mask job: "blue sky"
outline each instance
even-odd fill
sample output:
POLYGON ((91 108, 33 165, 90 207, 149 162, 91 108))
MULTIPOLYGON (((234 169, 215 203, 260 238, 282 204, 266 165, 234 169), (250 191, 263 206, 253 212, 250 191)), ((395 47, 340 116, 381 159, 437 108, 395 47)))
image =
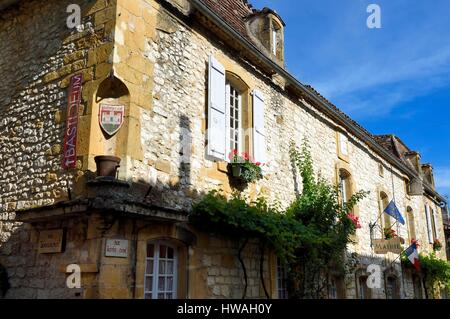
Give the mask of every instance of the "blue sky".
POLYGON ((310 84, 331 101, 374 134, 396 134, 412 149, 421 153, 423 163, 432 162, 438 189, 442 194, 450 196, 450 0, 371 0, 249 0, 255 8, 269 7, 279 13, 286 23, 285 36, 285 50, 287 69, 303 83, 310 84), (371 2, 381 6, 381 29, 369 29, 365 23, 370 14, 365 11, 371 2))

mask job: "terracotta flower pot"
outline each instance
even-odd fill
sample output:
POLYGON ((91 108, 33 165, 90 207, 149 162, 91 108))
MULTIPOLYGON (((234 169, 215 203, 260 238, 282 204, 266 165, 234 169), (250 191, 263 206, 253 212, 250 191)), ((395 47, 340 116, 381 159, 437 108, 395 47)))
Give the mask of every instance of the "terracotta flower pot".
POLYGON ((97 156, 93 159, 95 159, 97 170, 97 176, 102 177, 106 177, 106 176, 115 178, 117 173, 117 169, 120 167, 120 163, 121 159, 117 157, 113 156, 97 156))

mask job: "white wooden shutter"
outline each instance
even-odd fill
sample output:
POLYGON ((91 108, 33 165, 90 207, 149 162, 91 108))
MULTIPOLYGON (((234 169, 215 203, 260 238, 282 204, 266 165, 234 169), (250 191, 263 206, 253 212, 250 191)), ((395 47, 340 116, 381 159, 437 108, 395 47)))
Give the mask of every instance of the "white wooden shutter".
POLYGON ((264 103, 264 97, 263 93, 255 89, 253 92, 253 152, 255 162, 266 163, 266 140, 264 122, 264 114, 265 110, 264 103))
POLYGON ((433 237, 433 235, 431 223, 430 209, 429 209, 428 205, 425 205, 426 218, 427 230, 428 237, 429 241, 429 243, 433 243, 434 242, 433 237))
POLYGON ((437 217, 436 212, 434 208, 432 208, 432 227, 434 239, 438 239, 438 233, 437 235, 438 230, 437 229, 437 225, 436 221, 438 220, 437 217))
POLYGON ((209 75, 208 98, 208 129, 207 136, 208 140, 207 149, 207 155, 208 155, 220 160, 226 160, 226 109, 225 86, 225 69, 213 56, 209 56, 209 75))

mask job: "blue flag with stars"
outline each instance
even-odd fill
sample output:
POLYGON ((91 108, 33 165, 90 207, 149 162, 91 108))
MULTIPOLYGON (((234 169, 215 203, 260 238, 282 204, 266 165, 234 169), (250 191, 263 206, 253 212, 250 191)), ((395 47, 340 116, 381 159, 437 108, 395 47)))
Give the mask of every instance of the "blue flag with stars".
POLYGON ((405 224, 403 217, 400 212, 396 206, 394 201, 392 199, 391 201, 387 207, 385 208, 384 213, 388 214, 389 215, 395 219, 403 225, 405 224))

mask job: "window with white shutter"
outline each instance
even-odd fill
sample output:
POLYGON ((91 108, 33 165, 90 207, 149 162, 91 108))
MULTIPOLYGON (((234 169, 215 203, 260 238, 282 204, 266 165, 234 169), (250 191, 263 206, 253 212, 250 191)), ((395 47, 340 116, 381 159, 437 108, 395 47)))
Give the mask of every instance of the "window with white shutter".
POLYGON ((428 205, 425 205, 426 221, 427 227, 427 231, 429 243, 433 243, 434 242, 432 229, 431 222, 430 210, 428 205))
POLYGON ((254 158, 255 162, 266 163, 266 140, 264 122, 264 114, 265 110, 264 101, 264 97, 263 93, 255 89, 253 93, 253 146, 254 158))
POLYGON ((437 216, 436 215, 435 210, 436 209, 432 208, 431 213, 431 219, 432 233, 434 237, 434 241, 435 240, 438 238, 437 233, 437 229, 436 220, 437 216))
POLYGON ((226 88, 227 112, 228 117, 227 122, 228 126, 227 130, 228 134, 227 145, 227 155, 233 150, 237 150, 239 154, 243 151, 242 142, 242 97, 240 91, 234 86, 230 83, 226 83, 226 88))
POLYGON ((208 141, 207 146, 207 155, 219 160, 226 160, 227 143, 226 132, 225 130, 227 126, 226 122, 227 120, 226 100, 225 81, 225 70, 222 64, 220 64, 213 56, 209 56, 209 74, 208 97, 208 126, 207 137, 208 141))

